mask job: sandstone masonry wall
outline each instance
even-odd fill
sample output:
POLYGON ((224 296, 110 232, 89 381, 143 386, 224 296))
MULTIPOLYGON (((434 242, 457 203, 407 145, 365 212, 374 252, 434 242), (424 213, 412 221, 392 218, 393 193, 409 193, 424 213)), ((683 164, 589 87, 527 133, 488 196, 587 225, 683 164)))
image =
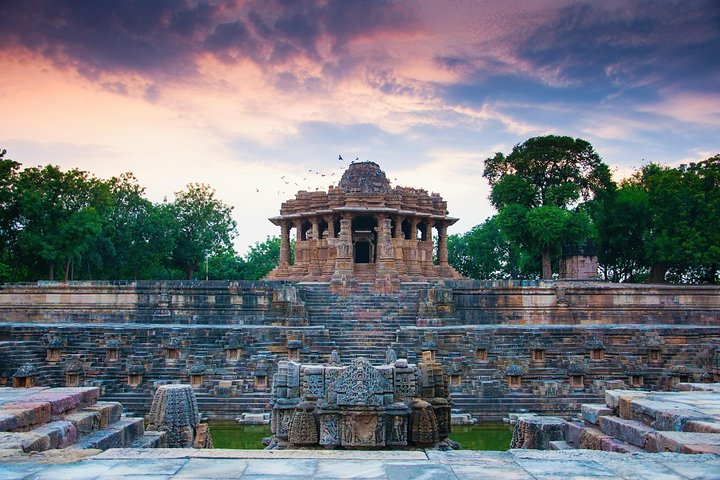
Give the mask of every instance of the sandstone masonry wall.
POLYGON ((329 284, 293 284, 278 282, 163 282, 0 285, 0 381, 12 382, 12 373, 27 362, 37 367, 36 386, 82 385, 100 387, 104 399, 122 402, 132 412, 147 412, 155 388, 166 383, 195 383, 200 411, 215 417, 233 418, 241 412, 268 411, 270 382, 278 361, 295 354, 302 363, 324 363, 335 348, 346 364, 361 354, 376 362, 389 345, 413 363, 421 356, 421 343, 432 339, 438 346, 437 356, 448 368, 454 409, 487 419, 497 419, 519 409, 563 416, 578 411, 581 403, 597 403, 606 388, 639 388, 665 390, 680 381, 710 381, 720 373, 720 291, 717 287, 639 286, 613 285, 596 282, 445 282, 441 284, 406 284, 397 292, 376 292, 369 284, 348 295, 334 294, 329 284), (108 356, 113 346, 117 347, 117 358, 108 356))

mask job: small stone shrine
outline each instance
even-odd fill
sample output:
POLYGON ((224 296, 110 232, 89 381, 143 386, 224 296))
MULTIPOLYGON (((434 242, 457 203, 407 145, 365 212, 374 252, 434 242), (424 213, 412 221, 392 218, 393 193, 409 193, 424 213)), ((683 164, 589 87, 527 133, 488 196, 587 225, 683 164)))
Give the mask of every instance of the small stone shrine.
POLYGON ((356 358, 348 367, 339 364, 339 357, 335 351, 328 365, 305 365, 291 361, 281 361, 273 380, 271 429, 273 433, 268 448, 311 448, 315 446, 330 448, 363 449, 421 447, 454 447, 456 443, 448 439, 450 431, 450 398, 446 376, 440 363, 429 354, 418 365, 408 364, 407 359, 396 359, 394 352, 389 352, 386 358, 392 363, 374 367, 364 358, 356 358))
POLYGON ((447 204, 439 194, 408 187, 392 187, 385 174, 375 162, 354 162, 346 170, 337 186, 330 186, 328 191, 299 191, 294 198, 283 203, 278 216, 270 218, 271 222, 281 228, 280 264, 268 275, 269 279, 315 281, 425 281, 429 279, 462 277, 448 264, 447 228, 459 220, 448 215, 447 204), (296 233, 294 253, 291 257, 290 233, 294 228, 296 233), (437 236, 437 248, 434 243, 433 229, 437 236))

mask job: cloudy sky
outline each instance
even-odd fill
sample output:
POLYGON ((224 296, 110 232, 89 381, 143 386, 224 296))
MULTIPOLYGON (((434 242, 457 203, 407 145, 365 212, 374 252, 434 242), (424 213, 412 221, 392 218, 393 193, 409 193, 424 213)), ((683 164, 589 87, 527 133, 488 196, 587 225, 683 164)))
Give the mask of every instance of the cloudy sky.
POLYGON ((132 170, 156 202, 194 181, 209 183, 234 210, 239 227, 238 248, 277 233, 266 218, 277 214, 281 201, 300 189, 324 189, 337 181, 348 159, 376 160, 394 184, 426 188, 447 198, 451 215, 462 218, 451 233, 462 233, 494 213, 487 199, 489 187, 482 177, 483 159, 534 136, 554 133, 588 139, 620 179, 647 162, 677 164, 706 158, 720 151, 720 3, 713 1, 411 0, 270 0, 219 2, 167 0, 110 2, 78 1, 3 0, 0 6, 0 146, 25 166, 53 163, 65 168, 79 167, 105 179, 132 170))

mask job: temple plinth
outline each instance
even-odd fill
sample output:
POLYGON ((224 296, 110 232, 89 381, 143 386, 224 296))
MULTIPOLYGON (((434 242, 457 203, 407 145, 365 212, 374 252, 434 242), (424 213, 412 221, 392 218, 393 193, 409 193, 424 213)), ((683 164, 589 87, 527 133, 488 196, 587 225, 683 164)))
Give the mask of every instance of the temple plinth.
POLYGON ((373 162, 358 162, 350 164, 337 186, 330 186, 328 191, 299 191, 294 198, 283 203, 278 216, 268 219, 281 229, 281 249, 279 266, 269 273, 268 278, 307 281, 421 281, 444 278, 462 278, 448 263, 447 228, 459 219, 448 216, 447 204, 439 194, 420 189, 391 186, 384 172, 373 162), (294 257, 291 254, 291 235, 295 229, 294 257), (437 235, 437 245, 433 240, 433 235, 437 235))

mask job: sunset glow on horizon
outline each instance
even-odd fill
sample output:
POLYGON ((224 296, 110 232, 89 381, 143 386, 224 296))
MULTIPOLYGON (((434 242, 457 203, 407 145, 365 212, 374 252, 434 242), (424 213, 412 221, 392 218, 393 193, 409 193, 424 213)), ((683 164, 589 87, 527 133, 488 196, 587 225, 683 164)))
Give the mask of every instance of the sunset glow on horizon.
POLYGON ((103 179, 133 171, 151 200, 158 201, 192 182, 210 183, 222 200, 234 207, 239 249, 280 231, 266 219, 277 214, 281 203, 300 190, 327 189, 354 158, 378 162, 394 185, 413 186, 442 194, 452 215, 461 219, 449 233, 463 233, 492 215, 487 182, 482 178, 483 160, 498 151, 506 152, 529 137, 553 133, 587 139, 621 179, 648 162, 676 165, 705 159, 720 152, 720 4, 713 1, 659 2, 625 1, 380 1, 366 0, 198 2, 166 1, 89 2, 28 0, 3 2, 0 8, 0 104, 0 146, 25 167, 48 164, 84 169, 103 179))

